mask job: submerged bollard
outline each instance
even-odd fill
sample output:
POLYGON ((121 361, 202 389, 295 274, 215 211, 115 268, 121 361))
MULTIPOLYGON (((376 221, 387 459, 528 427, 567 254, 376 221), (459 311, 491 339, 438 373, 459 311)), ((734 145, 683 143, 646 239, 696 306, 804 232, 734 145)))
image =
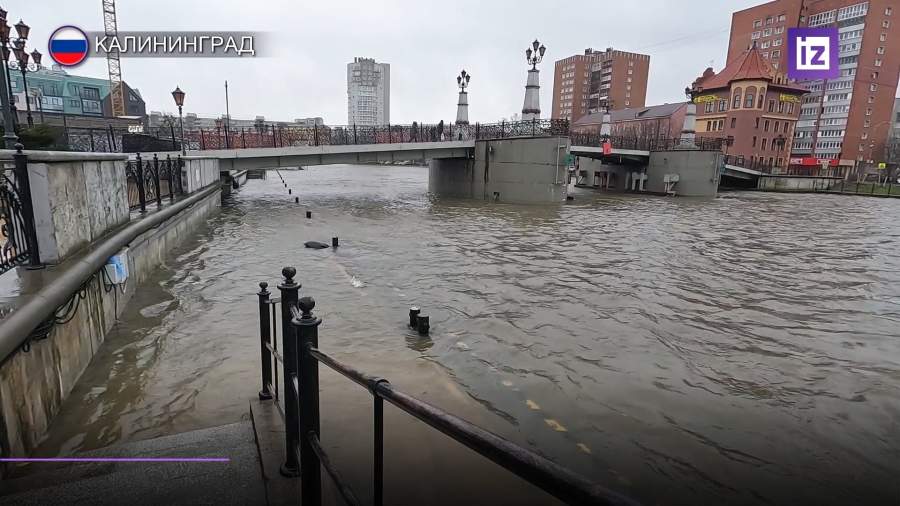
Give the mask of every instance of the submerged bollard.
POLYGON ((412 306, 409 310, 409 326, 414 328, 417 327, 417 318, 420 313, 420 309, 416 306, 412 306))
POLYGON ((312 215, 311 211, 306 211, 306 218, 309 219, 313 216, 312 215))
POLYGON ((428 316, 418 315, 417 318, 417 330, 420 335, 428 335, 430 327, 429 318, 428 316))
POLYGON ((295 203, 299 203, 299 197, 295 197, 295 203))
POLYGON ((288 189, 289 196, 290 195, 292 194, 292 189, 288 189))
POLYGON ((332 246, 333 248, 337 248, 339 245, 339 241, 338 237, 333 237, 332 240, 332 246))

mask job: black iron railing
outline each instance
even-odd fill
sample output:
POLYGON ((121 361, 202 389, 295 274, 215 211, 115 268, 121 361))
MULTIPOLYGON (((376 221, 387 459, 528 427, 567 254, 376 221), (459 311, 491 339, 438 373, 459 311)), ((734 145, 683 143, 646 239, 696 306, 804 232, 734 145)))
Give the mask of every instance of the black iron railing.
POLYGON ((285 461, 281 468, 282 475, 300 476, 301 503, 305 506, 320 506, 322 501, 321 468, 331 477, 344 501, 351 506, 361 504, 359 498, 347 484, 321 445, 321 430, 319 412, 319 364, 325 365, 368 390, 373 398, 374 432, 373 505, 383 505, 384 448, 383 441, 383 402, 386 401, 568 504, 579 505, 632 505, 636 503, 596 484, 535 453, 414 397, 393 388, 388 380, 362 372, 329 356, 319 348, 318 331, 321 320, 312 314, 316 302, 309 296, 298 300, 300 285, 293 280, 297 270, 286 266, 282 271, 284 279, 279 286, 282 335, 282 348, 278 350, 275 320, 279 301, 271 298, 267 283, 260 283, 259 299, 262 389, 259 393, 260 400, 279 399, 278 363, 282 369, 282 397, 286 430, 285 447, 285 461))
MULTIPOLYGON (((168 125, 152 128, 142 128, 138 131, 132 131, 128 127, 108 125, 104 127, 64 127, 64 132, 67 148, 72 151, 89 152, 128 152, 151 151, 181 151, 180 133, 177 128, 168 125)), ((188 149, 197 149, 188 143, 188 149)))
POLYGON ((349 125, 341 126, 285 126, 263 125, 250 129, 244 128, 232 130, 227 134, 221 129, 204 130, 200 129, 184 133, 187 146, 197 146, 200 150, 258 148, 275 147, 407 143, 471 140, 484 140, 519 137, 567 136, 569 131, 568 120, 545 119, 502 123, 461 125, 449 124, 425 124, 370 126, 349 125))
POLYGON ((23 152, 23 145, 17 144, 12 168, 0 167, 0 274, 20 265, 26 264, 35 267, 40 265, 40 261, 27 166, 27 156, 23 152))
POLYGON ((128 201, 131 209, 138 209, 145 213, 147 204, 155 202, 158 207, 162 205, 162 198, 168 198, 171 202, 177 196, 185 193, 182 176, 183 159, 179 156, 173 158, 167 154, 165 159, 160 159, 155 153, 151 159, 142 159, 141 155, 137 154, 136 159, 127 161, 126 168, 128 201))
MULTIPOLYGON (((622 149, 642 151, 662 151, 685 147, 685 141, 681 138, 675 138, 652 136, 615 135, 604 136, 594 132, 574 132, 569 135, 572 146, 602 147, 607 141, 612 149, 622 149)), ((727 139, 721 138, 706 138, 696 137, 694 141, 694 149, 699 149, 705 151, 720 151, 727 139)))

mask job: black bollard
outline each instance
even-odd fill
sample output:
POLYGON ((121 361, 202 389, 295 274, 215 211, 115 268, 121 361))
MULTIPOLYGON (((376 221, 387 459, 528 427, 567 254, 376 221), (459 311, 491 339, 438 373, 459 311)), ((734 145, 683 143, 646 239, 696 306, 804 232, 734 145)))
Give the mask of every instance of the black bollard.
POLYGON ((306 218, 309 219, 313 216, 312 215, 311 211, 306 211, 306 218))
POLYGON ((430 327, 429 321, 429 317, 420 315, 417 318, 417 330, 420 335, 428 335, 430 327))
POLYGON ((333 237, 332 240, 332 246, 333 248, 337 248, 339 246, 339 242, 338 237, 333 237))
POLYGON ((288 189, 289 196, 290 195, 292 194, 292 189, 288 189))
POLYGON ((420 309, 416 306, 412 306, 409 310, 409 326, 413 328, 417 328, 417 318, 420 313, 420 309))
POLYGON ((299 197, 295 197, 295 203, 299 203, 299 197))

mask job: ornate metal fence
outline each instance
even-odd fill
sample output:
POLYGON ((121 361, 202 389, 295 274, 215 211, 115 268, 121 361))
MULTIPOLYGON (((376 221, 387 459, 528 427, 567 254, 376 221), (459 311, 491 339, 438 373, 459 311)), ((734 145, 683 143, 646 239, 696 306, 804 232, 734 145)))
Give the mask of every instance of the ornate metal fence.
POLYGON ((565 502, 574 505, 636 505, 633 501, 590 481, 535 453, 414 397, 395 389, 388 380, 364 373, 331 357, 319 348, 318 330, 321 320, 311 314, 316 302, 310 297, 298 298, 300 285, 293 280, 297 270, 286 266, 282 271, 284 279, 278 287, 281 293, 280 299, 271 298, 267 283, 260 283, 259 301, 262 390, 258 393, 261 400, 279 398, 279 364, 281 364, 285 427, 285 462, 281 467, 282 474, 300 477, 300 504, 307 506, 320 506, 322 502, 321 469, 325 469, 346 504, 357 505, 361 502, 330 459, 320 441, 319 386, 318 365, 322 364, 368 390, 373 397, 374 447, 373 477, 374 483, 372 505, 383 505, 384 426, 383 419, 383 401, 387 402, 565 502), (278 350, 276 315, 281 312, 282 348, 278 350))
POLYGON ((158 207, 162 205, 162 199, 167 198, 172 202, 177 195, 184 194, 184 188, 182 174, 183 161, 180 156, 173 158, 168 154, 165 159, 160 159, 155 153, 151 159, 143 159, 139 153, 134 160, 128 160, 126 167, 128 202, 131 209, 138 209, 145 213, 147 204, 155 202, 158 207))
POLYGON ((567 120, 546 119, 488 124, 457 125, 453 124, 425 124, 370 126, 351 125, 335 126, 285 126, 263 125, 250 129, 243 128, 226 133, 223 129, 207 130, 201 129, 184 133, 187 146, 197 146, 200 150, 221 149, 237 149, 275 147, 405 143, 458 141, 463 140, 485 140, 518 137, 568 136, 569 124, 567 120))
POLYGON ((40 260, 33 215, 30 186, 27 169, 27 157, 23 152, 23 145, 17 144, 12 168, 0 167, 0 274, 25 263, 35 267, 40 265, 40 260))
MULTIPOLYGON (((680 138, 674 138, 650 136, 642 137, 626 135, 618 135, 604 136, 594 132, 587 133, 570 133, 570 137, 572 146, 582 146, 601 147, 608 141, 611 148, 644 151, 660 151, 669 150, 685 146, 684 140, 680 138)), ((727 140, 723 138, 703 138, 699 137, 694 140, 694 149, 706 151, 716 151, 721 150, 727 140)))

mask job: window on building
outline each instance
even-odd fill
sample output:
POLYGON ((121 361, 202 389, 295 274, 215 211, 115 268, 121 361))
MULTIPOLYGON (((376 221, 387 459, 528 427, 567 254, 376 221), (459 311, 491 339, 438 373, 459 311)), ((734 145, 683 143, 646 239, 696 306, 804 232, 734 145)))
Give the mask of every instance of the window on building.
POLYGON ((773 132, 777 133, 779 129, 779 121, 774 121, 773 128, 773 132))
POLYGON ((77 99, 70 99, 69 102, 69 106, 72 107, 79 107, 80 105, 80 101, 77 99))
POLYGON ((734 91, 733 99, 732 104, 732 109, 738 109, 740 108, 741 100, 741 93, 742 89, 737 87, 734 91))
MULTIPOLYGON (((736 128, 736 118, 732 117, 731 120, 731 127, 732 129, 736 128)), ((900 116, 900 113, 898 113, 898 116, 900 116)))
MULTIPOLYGON (((782 39, 776 39, 772 41, 772 46, 775 47, 779 47, 782 43, 782 39)), ((774 55, 774 52, 773 53, 774 55)))
POLYGON ((708 113, 713 113, 714 111, 714 103, 712 102, 707 102, 705 105, 705 112, 708 113))
POLYGON ((761 34, 761 32, 760 31, 756 31, 751 34, 751 40, 756 40, 760 38, 761 34))
POLYGON ((753 87, 749 87, 745 93, 745 98, 744 107, 750 109, 754 108, 755 98, 755 90, 753 87))
POLYGON ((784 28, 783 26, 779 26, 774 29, 774 33, 777 34, 781 34, 784 32, 784 28))
POLYGON ((876 51, 878 53, 876 54, 882 55, 885 53, 885 49, 883 46, 879 46, 876 51))
POLYGON ((876 58, 874 62, 874 64, 877 68, 878 67, 882 66, 882 59, 878 58, 876 58))
POLYGON ((772 28, 765 28, 767 29, 763 30, 762 36, 765 37, 771 36, 772 32, 772 28))
POLYGON ((726 111, 727 107, 727 100, 722 99, 719 102, 718 112, 722 112, 726 111))
POLYGON ((885 15, 888 16, 892 15, 892 7, 886 7, 885 10, 885 15))
POLYGON ((756 118, 755 119, 755 126, 754 128, 758 129, 759 127, 760 118, 758 117, 756 118))
POLYGON ((780 22, 784 22, 786 20, 786 16, 785 14, 781 14, 780 16, 779 14, 778 21, 780 22))
POLYGON ((752 147, 756 147, 757 142, 757 138, 758 137, 754 136, 752 138, 752 147))
POLYGON ((766 92, 766 88, 760 89, 758 103, 757 107, 758 109, 762 109, 764 104, 764 100, 766 92))
POLYGON ((770 122, 767 118, 764 122, 764 128, 763 126, 764 132, 768 132, 769 130, 770 122))
POLYGON ((888 20, 884 20, 882 24, 882 27, 886 29, 889 28, 890 28, 890 21, 888 20))
POLYGON ((766 25, 770 25, 773 24, 774 18, 770 16, 771 17, 767 17, 765 23, 766 25))
POLYGON ((870 86, 870 91, 873 92, 877 91, 878 86, 876 83, 872 83, 870 86))
POLYGON ((873 96, 869 96, 868 99, 868 103, 870 104, 874 103, 875 97, 873 96))
POLYGON ((753 28, 760 28, 762 25, 762 20, 755 20, 753 23, 753 28))
POLYGON ((887 37, 886 38, 886 33, 881 33, 880 36, 880 40, 881 42, 885 42, 887 37))
POLYGON ((763 138, 761 142, 761 148, 763 151, 766 150, 767 144, 767 138, 763 138))

